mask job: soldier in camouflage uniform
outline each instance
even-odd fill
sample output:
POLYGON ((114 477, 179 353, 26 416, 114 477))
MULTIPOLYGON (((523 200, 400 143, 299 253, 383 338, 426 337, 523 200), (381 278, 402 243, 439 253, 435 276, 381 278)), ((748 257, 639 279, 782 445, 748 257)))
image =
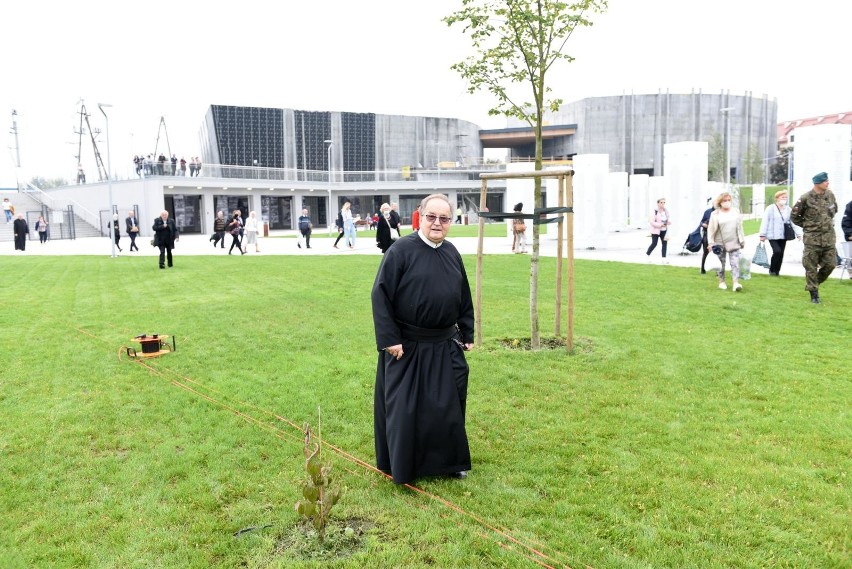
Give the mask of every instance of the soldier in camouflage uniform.
POLYGON ((820 304, 819 285, 829 277, 836 267, 836 237, 833 220, 838 208, 834 194, 828 189, 829 183, 827 173, 821 172, 812 178, 814 188, 802 195, 792 209, 791 218, 792 223, 802 227, 804 248, 802 263, 806 272, 806 289, 810 294, 812 303, 820 304))

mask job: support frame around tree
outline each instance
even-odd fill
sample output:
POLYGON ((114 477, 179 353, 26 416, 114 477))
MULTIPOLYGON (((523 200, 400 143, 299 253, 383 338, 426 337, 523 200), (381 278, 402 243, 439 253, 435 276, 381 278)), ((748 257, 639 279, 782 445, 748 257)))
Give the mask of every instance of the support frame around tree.
POLYGON ((563 271, 563 226, 567 234, 567 269, 568 283, 566 348, 569 352, 573 352, 574 306, 573 189, 572 183, 574 172, 573 168, 555 168, 547 170, 539 170, 528 172, 480 173, 481 182, 479 228, 477 250, 475 308, 475 345, 482 346, 482 274, 484 243, 484 221, 483 212, 487 212, 486 200, 488 180, 554 178, 558 179, 558 208, 536 208, 533 215, 512 213, 490 214, 485 217, 518 217, 531 218, 534 225, 558 221, 556 297, 555 334, 558 338, 561 334, 562 281, 563 271), (558 213, 558 218, 542 219, 542 215, 548 213, 558 213))

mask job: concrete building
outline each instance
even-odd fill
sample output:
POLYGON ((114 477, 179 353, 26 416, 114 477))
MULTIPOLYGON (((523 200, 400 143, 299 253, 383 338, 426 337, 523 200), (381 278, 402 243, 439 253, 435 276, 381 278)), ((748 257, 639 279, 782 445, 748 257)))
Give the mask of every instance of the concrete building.
MULTIPOLYGON (((750 145, 755 144, 763 160, 769 160, 776 156, 777 101, 766 96, 733 95, 728 92, 711 94, 698 91, 687 94, 660 92, 653 94, 626 94, 615 96, 589 98, 566 104, 555 114, 548 115, 546 119, 551 128, 572 128, 574 133, 544 139, 543 156, 571 157, 577 154, 609 154, 610 171, 657 176, 664 175, 663 150, 665 144, 692 141, 708 141, 717 133, 726 148, 730 137, 731 180, 735 182, 750 145)), ((509 154, 513 158, 534 155, 534 145, 528 144, 514 147, 509 154)), ((523 123, 510 120, 510 127, 517 127, 523 123)))

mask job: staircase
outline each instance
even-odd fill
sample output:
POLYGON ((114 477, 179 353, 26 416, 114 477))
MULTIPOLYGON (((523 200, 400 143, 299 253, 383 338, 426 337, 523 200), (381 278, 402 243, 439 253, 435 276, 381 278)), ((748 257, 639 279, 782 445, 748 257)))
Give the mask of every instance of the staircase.
MULTIPOLYGON (((8 197, 15 209, 14 220, 20 212, 24 214, 30 231, 30 240, 39 241, 35 226, 39 216, 44 214, 49 224, 50 232, 49 239, 67 239, 73 236, 77 238, 104 236, 106 230, 101 231, 75 213, 69 220, 67 208, 57 208, 55 204, 48 205, 41 202, 37 199, 45 194, 39 192, 17 192, 0 196, 0 201, 4 197, 8 197), (59 225, 53 223, 53 218, 56 212, 63 214, 63 224, 59 225)), ((0 242, 11 242, 14 240, 13 223, 5 224, 5 218, 0 218, 0 242)))

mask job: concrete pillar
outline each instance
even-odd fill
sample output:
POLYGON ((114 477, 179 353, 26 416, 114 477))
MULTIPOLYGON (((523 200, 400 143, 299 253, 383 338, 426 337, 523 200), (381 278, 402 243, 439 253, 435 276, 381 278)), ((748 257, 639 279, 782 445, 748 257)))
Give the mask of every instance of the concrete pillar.
POLYGON ((612 172, 608 174, 606 193, 606 198, 608 206, 606 223, 608 231, 621 231, 627 228, 628 224, 628 174, 625 172, 612 172))
POLYGON ((791 132, 794 143, 793 162, 793 194, 791 198, 791 207, 803 193, 813 188, 812 176, 823 171, 828 174, 831 189, 837 199, 839 211, 835 218, 835 223, 838 243, 843 240, 840 225, 844 208, 852 199, 852 184, 850 184, 850 151, 852 135, 852 125, 828 124, 797 128, 791 132))
POLYGON ((659 197, 666 197, 666 207, 671 214, 672 224, 667 234, 671 246, 682 244, 700 219, 705 207, 704 185, 708 180, 708 165, 709 143, 701 141, 687 141, 664 145, 664 169, 668 187, 666 195, 654 196, 654 208, 659 197))
POLYGON ((645 228, 649 226, 647 216, 647 205, 649 201, 649 176, 645 174, 635 174, 629 176, 629 217, 630 227, 637 228, 645 228))
POLYGON ((607 247, 607 214, 606 191, 609 174, 609 154, 583 154, 574 156, 573 164, 576 173, 573 180, 574 194, 574 235, 575 249, 601 249, 607 247))

